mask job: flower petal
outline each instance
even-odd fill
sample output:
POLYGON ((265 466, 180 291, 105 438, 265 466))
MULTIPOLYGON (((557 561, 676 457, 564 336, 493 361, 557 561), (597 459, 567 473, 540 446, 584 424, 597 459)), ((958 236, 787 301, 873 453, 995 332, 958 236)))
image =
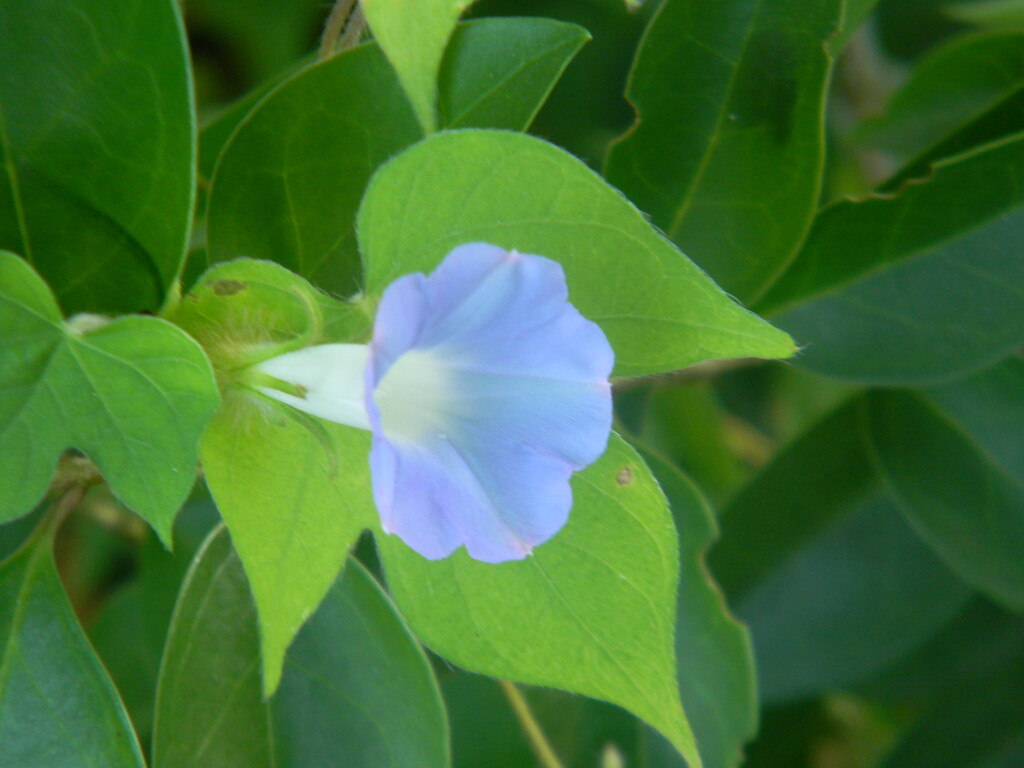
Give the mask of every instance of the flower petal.
POLYGON ((601 330, 570 306, 560 265, 542 257, 508 252, 487 244, 471 244, 454 249, 429 277, 409 276, 390 285, 379 305, 367 374, 367 408, 375 434, 371 463, 376 501, 384 526, 426 557, 444 557, 462 543, 472 557, 490 562, 521 558, 564 526, 571 503, 568 477, 603 453, 611 424, 610 374, 614 355, 601 330))
POLYGON ((566 522, 572 502, 568 479, 573 471, 570 465, 525 446, 494 439, 475 451, 462 451, 451 442, 440 440, 428 445, 377 438, 370 453, 374 495, 385 531, 396 534, 411 547, 429 559, 444 558, 463 543, 472 558, 493 563, 522 559, 537 545, 553 536, 566 522))

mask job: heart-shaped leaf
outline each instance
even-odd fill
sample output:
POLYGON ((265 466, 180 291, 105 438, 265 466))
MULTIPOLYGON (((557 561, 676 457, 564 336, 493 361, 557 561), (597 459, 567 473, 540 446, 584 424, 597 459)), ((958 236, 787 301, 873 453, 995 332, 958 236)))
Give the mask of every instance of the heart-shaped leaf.
POLYGON ((358 235, 362 251, 367 293, 378 294, 400 274, 431 271, 455 245, 480 241, 557 260, 565 270, 571 300, 585 316, 602 326, 615 351, 617 375, 639 375, 670 370, 708 359, 735 357, 786 357, 794 351, 790 338, 735 303, 656 231, 632 205, 581 162, 540 139, 509 132, 466 130, 437 134, 417 144, 384 166, 373 178, 358 214, 358 235))
POLYGON ((423 130, 428 133, 437 129, 436 109, 437 76, 448 40, 462 11, 471 4, 473 0, 418 0, 414 4, 402 0, 362 0, 361 4, 374 37, 394 68, 423 130))
POLYGON ((1024 342, 1024 302, 1020 301, 1024 275, 1024 261, 1018 257, 1018 245, 1024 225, 1024 134, 1019 134, 939 163, 927 181, 907 185, 894 194, 837 202, 821 210, 797 259, 758 306, 760 311, 780 313, 773 319, 805 346, 796 363, 818 373, 873 384, 931 384, 983 368, 1005 357, 1024 342))
POLYGON ((200 454, 208 487, 227 526, 251 584, 260 624, 264 684, 269 694, 277 687, 285 651, 300 626, 312 614, 337 576, 359 534, 376 520, 369 488, 368 464, 369 436, 366 432, 312 419, 249 388, 236 386, 236 377, 253 363, 253 350, 269 357, 276 346, 302 337, 307 344, 364 340, 369 320, 358 307, 334 301, 276 263, 240 259, 210 269, 182 302, 174 318, 207 348, 225 391, 224 403, 203 434, 200 454))
POLYGON ((128 717, 111 682, 84 635, 64 593, 53 558, 51 533, 44 530, 26 542, 22 548, 0 565, 0 764, 20 768, 77 768, 88 765, 122 768, 144 768, 144 762, 128 717))
POLYGON ((681 705, 676 681, 673 639, 679 566, 676 535, 664 496, 640 457, 615 435, 603 457, 573 478, 574 509, 566 528, 524 560, 495 565, 473 561, 461 550, 441 561, 427 561, 395 537, 379 535, 378 540, 391 593, 417 635, 438 654, 473 672, 572 691, 619 704, 658 728, 694 768, 700 765, 696 745, 681 705))
POLYGON ((0 28, 3 32, 0 60, 0 172, 0 247, 23 255, 47 279, 66 312, 158 310, 174 287, 184 259, 191 222, 194 192, 195 122, 185 35, 175 0, 40 0, 0 2, 0 28))
POLYGON ((605 175, 725 289, 746 302, 759 295, 793 258, 817 209, 824 161, 824 105, 832 64, 825 42, 839 26, 842 4, 839 0, 693 2, 689 0, 664 0, 640 44, 626 94, 637 110, 637 122, 610 150, 605 175))
POLYGON ((435 679, 426 657, 379 586, 360 564, 351 562, 297 638, 286 663, 279 691, 268 701, 262 699, 260 681, 260 642, 254 606, 241 565, 225 529, 212 533, 186 579, 170 630, 160 681, 154 741, 155 768, 205 765, 229 768, 272 765, 281 768, 315 768, 339 764, 349 768, 445 768, 448 764, 447 722, 435 679))
POLYGON ((168 545, 174 515, 185 500, 195 476, 199 436, 220 400, 209 363, 199 346, 183 332, 164 320, 150 317, 127 317, 90 328, 90 317, 63 324, 58 306, 45 284, 26 263, 14 255, 0 252, 0 379, 0 520, 8 520, 29 510, 42 497, 61 451, 72 447, 83 451, 94 461, 114 493, 128 507, 146 519, 168 545))

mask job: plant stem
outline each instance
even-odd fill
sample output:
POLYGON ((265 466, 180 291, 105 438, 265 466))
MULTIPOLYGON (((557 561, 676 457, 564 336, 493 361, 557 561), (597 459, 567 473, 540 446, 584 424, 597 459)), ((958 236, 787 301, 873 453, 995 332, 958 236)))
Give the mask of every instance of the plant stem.
POLYGON ((62 491, 61 495, 50 505, 43 518, 42 529, 45 537, 53 537, 64 520, 81 502, 88 490, 97 481, 83 481, 71 485, 62 491))
POLYGON ((562 764, 552 748, 529 707, 528 703, 520 690, 512 682, 505 680, 497 680, 507 698, 530 746, 540 764, 541 768, 563 768, 562 764))
MULTIPOLYGON (((337 0, 325 24, 318 53, 318 60, 325 60, 335 54, 340 47, 346 47, 352 44, 351 37, 351 28, 346 32, 346 27, 358 26, 360 32, 361 30, 362 13, 360 8, 353 14, 353 7, 357 0, 337 0)), ((358 41, 358 32, 355 37, 358 41)))
POLYGON ((361 3, 355 9, 351 16, 343 34, 337 46, 337 50, 345 50, 357 44, 359 41, 366 26, 366 22, 364 13, 361 3))

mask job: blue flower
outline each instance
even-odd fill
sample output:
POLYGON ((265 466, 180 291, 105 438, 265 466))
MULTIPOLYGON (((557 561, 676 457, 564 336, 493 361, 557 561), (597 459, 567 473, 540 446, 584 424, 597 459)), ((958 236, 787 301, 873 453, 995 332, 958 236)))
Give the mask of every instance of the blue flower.
POLYGON ((322 418, 373 430, 370 460, 373 493, 383 528, 429 559, 442 559, 464 544, 470 557, 487 562, 521 559, 564 527, 572 504, 569 476, 596 460, 605 449, 611 424, 610 374, 614 355, 602 331, 570 305, 562 267, 548 259, 478 243, 456 247, 429 276, 414 274, 397 279, 385 291, 378 308, 371 345, 324 345, 282 355, 260 365, 263 372, 297 387, 302 397, 266 388, 266 394, 322 418))

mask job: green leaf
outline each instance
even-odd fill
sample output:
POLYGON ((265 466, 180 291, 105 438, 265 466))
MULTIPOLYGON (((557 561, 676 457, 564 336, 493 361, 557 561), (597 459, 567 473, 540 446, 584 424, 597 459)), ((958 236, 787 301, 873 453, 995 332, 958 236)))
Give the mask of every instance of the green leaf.
POLYGON ((905 161, 927 153, 935 159, 934 147, 949 134, 961 129, 979 115, 994 108, 1020 87, 1024 74, 1024 32, 1004 31, 958 37, 937 48, 918 63, 903 86, 891 97, 883 115, 870 121, 860 128, 860 138, 873 146, 880 147, 905 161))
POLYGON ((898 194, 835 203, 821 211, 797 260, 757 308, 765 312, 781 312, 775 320, 805 347, 797 362, 812 371, 834 377, 878 384, 932 383, 993 364, 1024 342, 1024 302, 1020 301, 1024 275, 1024 261, 1018 258, 1016 245, 1024 227, 1024 136, 1019 135, 938 164, 930 180, 904 187, 898 194))
MULTIPOLYGON (((732 617, 704 562, 706 550, 719 533, 713 513, 695 485, 674 467, 644 451, 643 455, 668 498, 679 534, 681 571, 677 600, 676 637, 677 676, 681 695, 705 768, 733 768, 741 763, 744 744, 756 735, 758 718, 755 673, 750 639, 745 628, 732 617)), ((661 739, 648 741, 647 768, 668 768, 679 764, 679 760, 666 749, 661 739)))
MULTIPOLYGON (((241 255, 276 261, 335 294, 350 295, 360 289, 359 257, 354 232, 356 211, 371 174, 380 164, 420 137, 416 120, 378 46, 367 43, 289 76, 243 117, 241 105, 211 127, 212 137, 204 133, 204 163, 238 119, 238 130, 223 150, 210 195, 208 222, 208 251, 211 262, 233 259, 241 255)), ((582 33, 574 26, 539 20, 486 20, 457 27, 442 77, 442 104, 445 116, 461 125, 524 129, 549 92, 569 57, 582 42, 582 33)))
POLYGON ((173 619, 160 678, 154 741, 154 768, 186 766, 309 768, 340 764, 350 768, 443 768, 448 765, 447 723, 436 683, 423 653, 378 585, 357 562, 352 561, 299 635, 288 656, 279 690, 267 703, 260 698, 260 648, 255 611, 240 563, 223 528, 211 536, 186 579, 173 619))
POLYGON ((591 37, 583 27, 540 18, 473 20, 458 26, 446 51, 439 75, 439 114, 441 124, 446 128, 480 127, 524 130, 531 122, 571 59, 591 37))
POLYGON ((242 370, 256 362, 281 353, 282 348, 334 342, 365 342, 369 336, 371 319, 361 305, 338 301, 315 289, 305 280, 275 263, 244 258, 216 265, 202 274, 188 294, 169 315, 172 321, 183 328, 203 346, 212 362, 224 389, 236 386, 242 370))
POLYGON ((278 685, 284 654, 299 628, 324 597, 361 532, 377 520, 369 490, 369 434, 324 422, 315 422, 255 396, 228 393, 224 408, 211 422, 202 440, 201 457, 209 488, 234 541, 251 584, 259 616, 265 692, 270 695, 278 685))
POLYGON ((45 532, 36 535, 9 559, 0 564, 0 764, 20 768, 78 768, 85 765, 141 768, 145 765, 130 723, 114 688, 80 628, 65 595, 52 556, 52 534, 45 532))
POLYGON ((887 498, 881 495, 846 509, 836 523, 775 572, 760 581, 735 604, 737 613, 749 626, 755 649, 762 701, 773 702, 796 699, 858 682, 908 654, 949 622, 970 597, 971 591, 918 537, 887 498))
POLYGON ((88 637, 119 692, 142 744, 151 744, 157 680, 165 640, 180 586, 191 562, 210 530, 221 522, 207 492, 201 488, 179 513, 175 522, 174 553, 168 552, 153 534, 147 534, 137 553, 137 570, 131 581, 117 590, 101 607, 98 615, 87 626, 88 637))
POLYGON ((743 473, 738 458, 723 436, 724 413, 711 388, 700 384, 673 386, 668 383, 651 387, 644 403, 642 422, 639 426, 638 435, 644 445, 679 466, 709 498, 713 502, 727 496, 741 480, 743 473))
POLYGON ((256 87, 208 120, 204 122, 199 133, 198 168, 199 175, 206 180, 212 179, 221 153, 239 126, 267 94, 282 83, 309 65, 310 61, 306 60, 276 74, 256 87))
POLYGON ((1024 442, 1019 437, 1024 433, 1024 358, 1011 357, 994 367, 970 377, 927 389, 922 392, 955 422, 961 424, 995 465, 1008 475, 1024 481, 1024 442))
POLYGON ((501 131, 466 130, 433 135, 388 163, 373 178, 357 217, 367 293, 379 294, 396 276, 433 269, 454 246, 478 240, 560 261, 565 270, 572 302, 585 316, 601 325, 616 352, 616 375, 637 375, 676 369, 705 359, 735 357, 785 357, 794 350, 788 337, 737 305, 647 223, 638 211, 581 162, 539 139, 501 131))
POLYGON ((634 64, 626 94, 638 112, 636 124, 611 150, 606 166, 606 178, 619 188, 724 289, 743 300, 755 299, 789 263, 806 233, 818 204, 824 161, 824 102, 832 66, 825 41, 839 29, 841 0, 740 1, 712 3, 689 0, 665 0, 649 26, 634 64))
POLYGON ((1024 3, 1020 0, 981 0, 976 2, 966 3, 946 4, 945 13, 952 18, 964 22, 981 26, 1002 27, 1024 25, 1024 3))
POLYGON ((837 406, 782 449, 721 509, 720 518, 722 535, 709 554, 712 572, 730 597, 737 598, 779 568, 828 527, 854 502, 864 497, 874 485, 870 460, 864 448, 862 433, 862 401, 852 397, 837 406))
POLYGON ((1024 622, 1019 615, 1011 615, 978 596, 962 610, 956 620, 910 657, 887 671, 867 688, 867 694, 899 706, 909 702, 920 715, 879 764, 885 768, 902 766, 1011 768, 1020 764, 1024 739, 1024 677, 1024 622))
POLYGON ((471 4, 472 0, 418 0, 414 4, 401 0, 362 0, 361 5, 373 35, 393 67, 424 132, 433 132, 437 128, 436 105, 438 73, 447 43, 463 10, 471 4))
POLYGON ((769 701, 788 699, 856 682, 909 652, 951 618, 969 591, 915 536, 889 502, 877 496, 878 484, 864 440, 864 398, 855 396, 831 411, 783 449, 723 509, 721 515, 722 537, 710 554, 711 568, 732 599, 741 618, 749 622, 756 652, 763 699, 769 701))
MULTIPOLYGON (((982 664, 982 669, 976 669, 964 685, 926 709, 921 717, 879 764, 880 768, 1011 768, 1019 764, 1024 752, 1024 658, 1019 654, 998 664, 982 664)), ((1017 648, 1021 644, 1018 633, 1017 648)))
POLYGON ((875 700, 888 704, 917 703, 947 699, 969 687, 977 674, 1019 656, 1024 645, 1024 621, 1019 614, 1011 614, 976 593, 963 607, 949 624, 906 658, 887 668, 879 675, 861 687, 859 691, 875 700))
POLYGON ((989 109, 981 112, 910 160, 882 184, 879 190, 883 192, 891 192, 916 179, 927 178, 937 161, 967 152, 983 145, 1003 139, 1017 132, 1024 123, 1024 84, 1015 89, 1011 89, 989 109))
MULTIPOLYGON (((516 717, 500 681, 455 670, 447 670, 441 682, 452 729, 453 768, 521 768, 536 765, 536 759, 523 733, 523 726, 516 717)), ((612 752, 627 756, 627 764, 637 753, 640 731, 636 719, 620 708, 598 701, 550 689, 519 686, 519 690, 553 750, 564 766, 594 765, 596 756, 612 752)))
POLYGON ((113 4, 104 0, 1 0, 0 27, 5 32, 0 52, 0 158, 6 166, 0 174, 0 248, 19 252, 43 274, 68 312, 158 310, 173 289, 184 259, 193 206, 195 135, 187 46, 174 0, 125 0, 113 4))
POLYGON ((622 706, 659 729, 694 768, 701 763, 678 693, 672 644, 678 564, 677 541, 664 497, 640 457, 614 435, 603 458, 573 478, 574 510, 567 526, 526 560, 495 565, 473 561, 461 549, 445 560, 426 561, 393 536, 377 537, 391 593, 419 638, 446 659, 473 672, 576 692, 622 706))
POLYGON ((861 27, 871 14, 879 0, 844 0, 842 24, 838 33, 828 41, 829 49, 835 57, 842 52, 850 39, 861 27))
POLYGON ((213 179, 209 204, 207 237, 210 262, 225 261, 241 256, 274 260, 329 290, 352 295, 358 288, 358 258, 353 229, 355 212, 365 185, 376 166, 419 136, 415 120, 379 48, 365 44, 304 69, 280 85, 247 116, 223 152, 213 179))
POLYGON ((360 533, 376 519, 369 488, 369 433, 310 418, 243 385, 246 367, 282 351, 282 345, 364 341, 369 319, 356 307, 331 300, 297 276, 275 264, 244 259, 217 266, 206 273, 178 309, 175 320, 196 337, 210 354, 225 392, 224 403, 203 434, 200 451, 206 481, 247 572, 259 616, 265 691, 273 692, 279 680, 284 653, 299 627, 322 600, 360 533))
POLYGON ((989 375, 945 391, 941 397, 960 401, 959 412, 947 413, 925 395, 902 391, 878 392, 871 396, 870 434, 879 469, 900 506, 924 539, 967 581, 996 600, 1016 610, 1024 609, 1024 562, 1020 556, 1024 543, 1024 475, 1019 474, 1019 444, 1019 431, 992 438, 996 426, 990 420, 1004 406, 1007 414, 1006 429, 1021 421, 1021 394, 1024 390, 1024 376, 1020 375, 1021 364, 1016 360, 1014 385, 1000 393, 989 375), (976 427, 978 400, 988 396, 1002 398, 981 405, 981 418, 989 421, 976 427), (1016 457, 1016 465, 1002 463, 1004 456, 1016 457))
POLYGON ((273 78, 310 52, 315 33, 320 31, 327 16, 331 3, 318 0, 189 0, 185 6, 190 35, 195 39, 197 80, 200 84, 200 104, 215 99, 243 84, 259 83, 273 78), (203 82, 204 76, 214 82, 203 82))
POLYGON ((153 317, 128 317, 90 327, 90 318, 63 323, 56 302, 39 276, 17 256, 0 252, 0 377, 0 500, 0 520, 8 520, 30 510, 44 494, 60 452, 73 446, 93 459, 117 498, 148 521, 168 544, 173 518, 193 484, 200 433, 220 401, 209 363, 196 343, 174 325, 153 317))

